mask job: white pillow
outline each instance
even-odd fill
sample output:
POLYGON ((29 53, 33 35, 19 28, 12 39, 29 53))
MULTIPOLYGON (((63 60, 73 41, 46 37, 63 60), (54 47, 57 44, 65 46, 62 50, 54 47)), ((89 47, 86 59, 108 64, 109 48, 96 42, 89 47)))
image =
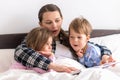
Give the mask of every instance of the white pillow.
POLYGON ((14 59, 13 54, 14 56, 14 49, 0 49, 0 73, 5 71, 8 70, 10 66, 14 59))
POLYGON ((115 59, 120 61, 120 34, 114 34, 112 35, 105 36, 92 38, 91 37, 90 41, 98 44, 106 46, 106 47, 112 51, 113 57, 114 59, 115 57, 115 59))
POLYGON ((68 58, 63 58, 55 60, 55 63, 58 64, 67 66, 74 67, 78 69, 80 69, 80 70, 85 68, 83 65, 76 61, 72 59, 68 58))

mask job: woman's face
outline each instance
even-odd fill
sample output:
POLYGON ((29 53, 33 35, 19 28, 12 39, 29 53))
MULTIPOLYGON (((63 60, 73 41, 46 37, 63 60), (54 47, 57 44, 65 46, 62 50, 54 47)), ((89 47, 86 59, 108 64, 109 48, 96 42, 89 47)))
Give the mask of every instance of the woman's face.
POLYGON ((43 19, 40 23, 41 26, 47 28, 51 31, 52 31, 54 36, 57 37, 60 31, 62 23, 62 19, 58 11, 54 11, 52 12, 46 12, 43 14, 43 18, 41 19, 43 19))

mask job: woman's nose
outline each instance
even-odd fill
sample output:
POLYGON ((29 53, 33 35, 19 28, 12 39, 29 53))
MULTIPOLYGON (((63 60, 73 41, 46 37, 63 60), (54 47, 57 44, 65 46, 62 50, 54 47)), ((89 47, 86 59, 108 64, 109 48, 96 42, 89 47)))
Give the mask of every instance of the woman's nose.
POLYGON ((53 28, 57 27, 57 23, 55 22, 53 22, 52 26, 53 28))

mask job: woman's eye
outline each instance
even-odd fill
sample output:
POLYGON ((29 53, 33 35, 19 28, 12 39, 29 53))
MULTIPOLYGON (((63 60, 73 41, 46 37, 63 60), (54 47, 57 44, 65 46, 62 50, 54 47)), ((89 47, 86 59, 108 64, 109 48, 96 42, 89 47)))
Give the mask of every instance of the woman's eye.
POLYGON ((51 24, 53 22, 44 22, 47 24, 51 24))
POLYGON ((59 22, 61 20, 57 20, 54 22, 59 22))

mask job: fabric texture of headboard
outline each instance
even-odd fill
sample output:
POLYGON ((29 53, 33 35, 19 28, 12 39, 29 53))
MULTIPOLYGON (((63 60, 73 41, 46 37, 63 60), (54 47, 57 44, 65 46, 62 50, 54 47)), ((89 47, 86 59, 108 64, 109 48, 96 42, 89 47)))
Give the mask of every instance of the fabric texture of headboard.
POLYGON ((28 33, 20 33, 18 34, 4 34, 0 35, 0 49, 13 49, 17 47, 21 42, 27 34, 28 33))
MULTIPOLYGON (((18 34, 1 34, 0 37, 0 49, 13 49, 17 47, 21 42, 27 34, 28 33, 20 33, 18 34)), ((91 38, 96 37, 104 36, 113 34, 117 34, 120 33, 120 30, 110 30, 98 29, 94 29, 91 35, 91 38)))

